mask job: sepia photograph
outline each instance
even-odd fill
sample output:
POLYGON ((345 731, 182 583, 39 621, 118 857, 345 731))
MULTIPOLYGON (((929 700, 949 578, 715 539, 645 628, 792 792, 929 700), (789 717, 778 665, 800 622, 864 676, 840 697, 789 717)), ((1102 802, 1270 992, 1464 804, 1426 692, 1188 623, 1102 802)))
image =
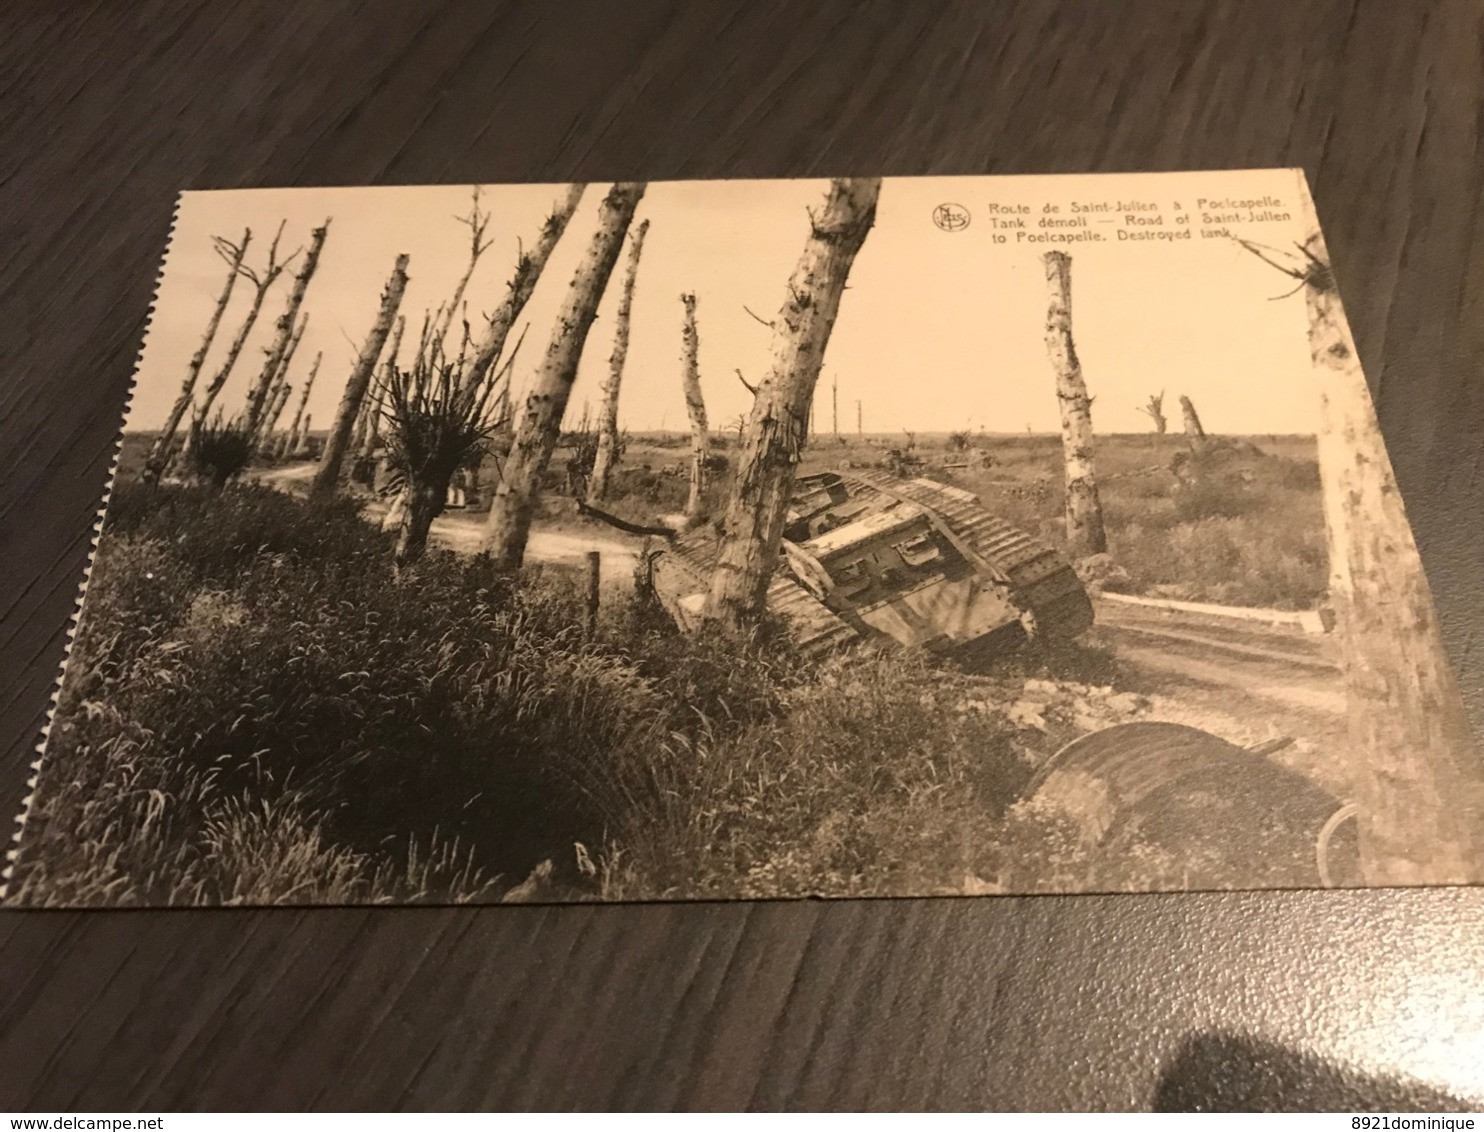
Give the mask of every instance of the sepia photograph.
POLYGON ((6 872, 6 904, 61 907, 402 904, 958 896, 1459 884, 1484 881, 1484 776, 1302 171, 1285 169, 1149 174, 222 190, 183 193, 169 239, 68 656, 6 872))

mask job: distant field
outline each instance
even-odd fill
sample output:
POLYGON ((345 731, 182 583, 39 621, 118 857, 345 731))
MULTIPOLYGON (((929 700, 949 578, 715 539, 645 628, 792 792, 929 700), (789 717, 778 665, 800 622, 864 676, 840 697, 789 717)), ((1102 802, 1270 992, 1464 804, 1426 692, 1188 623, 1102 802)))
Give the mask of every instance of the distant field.
MULTIPOLYGON (((1192 489, 1181 489, 1170 467, 1177 454, 1189 451, 1183 435, 1110 434, 1099 437, 1096 458, 1111 557, 1127 572, 1129 592, 1216 603, 1294 609, 1314 608, 1324 592, 1327 572, 1316 447, 1313 437, 1285 435, 1230 438, 1255 447, 1259 453, 1215 469, 1192 489)), ((952 448, 947 434, 918 433, 911 451, 923 464, 911 474, 926 475, 973 491, 998 516, 1060 547, 1064 546, 1061 447, 1057 435, 980 435, 969 438, 969 451, 952 448), (989 453, 989 466, 977 466, 973 449, 989 453)), ((635 518, 648 518, 683 506, 687 480, 672 471, 687 459, 687 436, 631 436, 621 484, 636 488, 623 502, 635 518), (670 466, 672 475, 655 474, 670 466)), ((800 468, 803 474, 851 465, 861 467, 882 463, 890 449, 906 449, 910 438, 900 434, 811 438, 800 468)))
MULTIPOLYGON (((1181 489, 1169 467, 1177 454, 1188 450, 1182 435, 1112 434, 1099 437, 1096 460, 1112 558, 1127 574, 1128 592, 1229 604, 1295 609, 1314 608, 1325 588, 1326 561, 1315 442, 1311 436, 1258 436, 1238 438, 1260 452, 1203 478, 1194 488, 1181 489)), ((982 434, 968 438, 969 451, 954 449, 947 434, 918 433, 910 452, 923 463, 913 474, 928 475, 973 491, 1000 517, 1058 546, 1062 545, 1060 439, 1054 435, 982 434), (973 459, 975 448, 989 454, 988 467, 973 459)), ((683 509, 687 490, 688 434, 632 434, 613 486, 612 510, 644 522, 683 509)), ((804 474, 845 465, 874 466, 884 461, 890 449, 908 449, 909 437, 897 433, 812 437, 799 470, 804 474)), ((547 521, 564 525, 573 522, 571 504, 560 495, 567 452, 557 451, 548 478, 547 521)), ((137 478, 153 434, 126 434, 120 461, 120 479, 126 482, 137 478)), ((735 455, 735 434, 716 434, 712 449, 732 460, 735 455)), ((716 476, 710 494, 713 510, 723 506, 727 477, 716 476)), ((495 464, 489 460, 481 476, 485 485, 495 483, 495 464)))

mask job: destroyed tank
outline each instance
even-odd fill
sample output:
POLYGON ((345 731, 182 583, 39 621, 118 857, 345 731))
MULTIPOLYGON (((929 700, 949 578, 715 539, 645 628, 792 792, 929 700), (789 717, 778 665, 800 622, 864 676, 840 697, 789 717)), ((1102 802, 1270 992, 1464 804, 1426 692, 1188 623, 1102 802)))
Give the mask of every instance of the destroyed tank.
MULTIPOLYGON (((783 620, 797 646, 808 655, 821 655, 860 641, 924 648, 975 670, 1032 639, 1050 643, 1072 640, 1093 625, 1092 605, 1076 573, 1061 553, 990 514, 972 493, 928 479, 902 479, 878 471, 824 472, 798 479, 787 516, 780 560, 767 593, 768 609, 783 620)), ((709 526, 681 535, 650 555, 652 583, 661 603, 684 630, 696 629, 718 551, 716 530, 709 526)))

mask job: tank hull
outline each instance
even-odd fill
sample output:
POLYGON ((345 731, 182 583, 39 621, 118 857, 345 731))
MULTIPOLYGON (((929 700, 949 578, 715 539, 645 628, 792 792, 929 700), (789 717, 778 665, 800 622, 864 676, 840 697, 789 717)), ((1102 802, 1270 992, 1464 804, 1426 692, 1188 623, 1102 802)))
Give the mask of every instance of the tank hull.
MULTIPOLYGON (((1070 564, 1056 550, 993 516, 971 493, 926 479, 908 480, 873 472, 849 471, 802 478, 791 505, 780 562, 768 589, 767 603, 805 654, 820 655, 863 641, 899 647, 920 647, 979 669, 1031 639, 1054 643, 1074 639, 1093 624, 1092 604, 1070 564)), ((688 631, 696 629, 718 549, 715 532, 704 528, 672 540, 650 555, 655 593, 678 624, 688 631)))

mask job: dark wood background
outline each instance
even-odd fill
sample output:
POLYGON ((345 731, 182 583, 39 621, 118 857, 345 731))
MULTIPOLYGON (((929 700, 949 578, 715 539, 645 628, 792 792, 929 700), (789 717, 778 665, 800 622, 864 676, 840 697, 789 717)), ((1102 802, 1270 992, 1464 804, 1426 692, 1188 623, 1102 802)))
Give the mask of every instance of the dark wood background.
MULTIPOLYGON (((1297 165, 1308 170, 1385 431, 1476 721, 1484 718, 1484 673, 1474 628, 1483 624, 1484 262, 1479 241, 1484 8, 1475 0, 877 2, 531 3, 11 0, 0 22, 0 812, 14 812, 56 674, 177 189, 238 186, 797 175, 1063 172, 1297 165)), ((1447 1104, 1410 1077, 1478 1097, 1484 1081, 1484 892, 1428 891, 615 907, 0 914, 0 1108, 69 1109, 496 1107, 1098 1107, 1447 1104)))

